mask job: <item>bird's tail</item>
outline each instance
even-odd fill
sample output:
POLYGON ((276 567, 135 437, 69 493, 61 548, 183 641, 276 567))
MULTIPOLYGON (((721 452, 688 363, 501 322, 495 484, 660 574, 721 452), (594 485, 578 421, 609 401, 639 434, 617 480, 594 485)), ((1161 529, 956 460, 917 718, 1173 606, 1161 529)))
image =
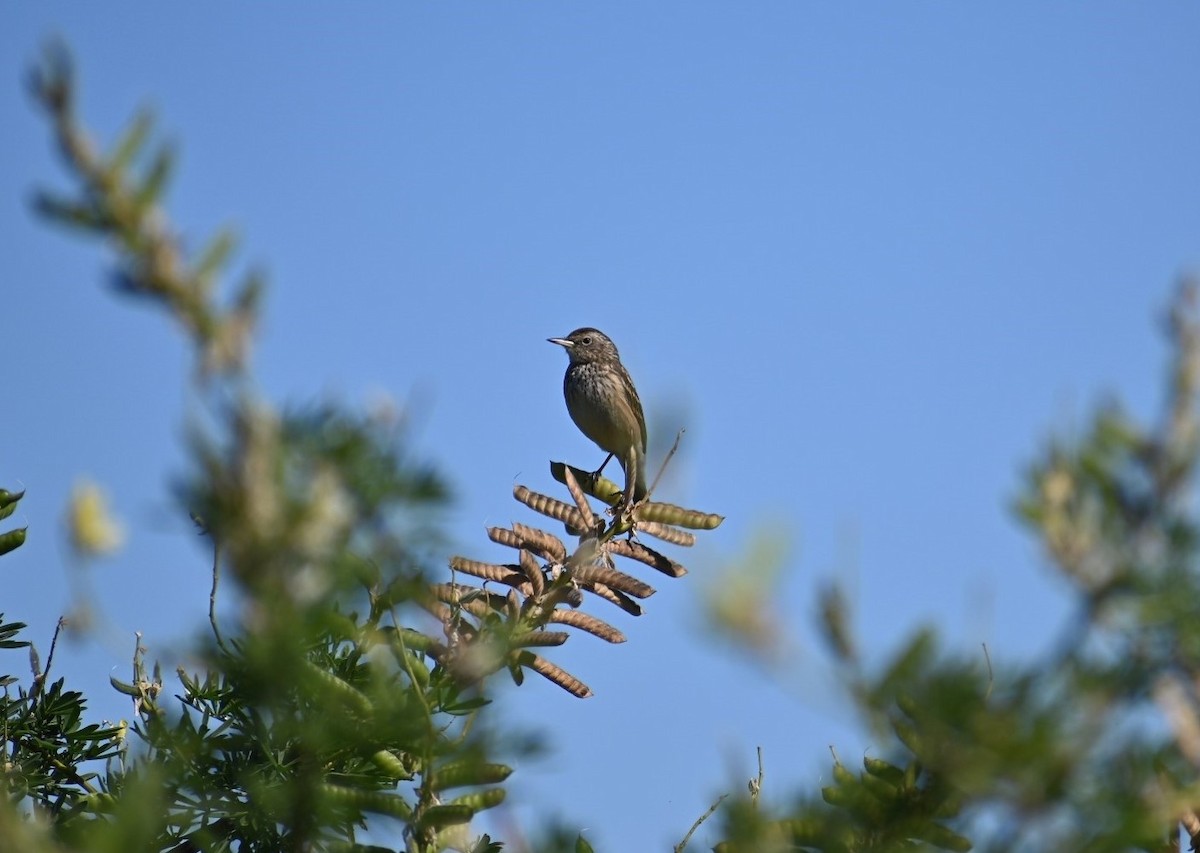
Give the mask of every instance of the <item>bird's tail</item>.
POLYGON ((632 467, 635 479, 633 498, 634 502, 643 500, 648 492, 646 477, 646 458, 644 453, 635 448, 631 454, 633 458, 631 466, 627 461, 623 466, 627 484, 630 476, 630 468, 632 467))

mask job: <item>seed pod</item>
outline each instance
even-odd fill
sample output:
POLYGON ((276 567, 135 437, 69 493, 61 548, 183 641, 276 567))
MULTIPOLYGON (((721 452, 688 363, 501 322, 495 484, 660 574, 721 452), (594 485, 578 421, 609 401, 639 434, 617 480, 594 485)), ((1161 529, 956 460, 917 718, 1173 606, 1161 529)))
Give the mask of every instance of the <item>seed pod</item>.
POLYGON ((439 792, 450 788, 500 783, 507 779, 512 772, 512 768, 502 764, 473 761, 456 761, 444 765, 436 769, 429 778, 429 786, 431 790, 439 792))
POLYGON ((21 546, 26 541, 26 528, 21 528, 0 534, 0 554, 5 554, 21 546))
POLYGON ((486 790, 470 793, 454 799, 449 805, 458 806, 465 806, 477 812, 496 807, 504 801, 506 794, 506 790, 502 788, 490 788, 486 790))

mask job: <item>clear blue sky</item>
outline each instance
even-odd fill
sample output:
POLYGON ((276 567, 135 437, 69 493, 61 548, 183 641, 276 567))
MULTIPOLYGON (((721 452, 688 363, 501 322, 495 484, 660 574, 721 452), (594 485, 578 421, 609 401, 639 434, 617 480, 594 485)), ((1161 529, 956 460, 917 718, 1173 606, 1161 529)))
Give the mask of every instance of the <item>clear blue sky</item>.
POLYGON ((129 705, 106 685, 109 673, 126 676, 134 631, 168 664, 204 622, 208 580, 205 553, 170 501, 169 480, 182 469, 184 353, 160 315, 105 292, 106 253, 36 222, 27 203, 35 186, 62 186, 62 174, 22 81, 42 42, 58 33, 74 51, 83 84, 81 111, 106 142, 140 105, 152 105, 182 154, 168 205, 194 240, 229 222, 245 235, 244 260, 267 267, 272 281, 259 363, 265 392, 278 401, 338 396, 359 405, 386 391, 412 413, 417 453, 440 464, 459 494, 447 518, 448 552, 502 559, 483 527, 534 518, 509 497, 514 481, 549 489, 548 458, 595 465, 600 454, 569 424, 559 391, 565 357, 544 338, 593 324, 615 338, 648 406, 653 445, 688 427, 685 452, 661 497, 729 516, 687 559, 691 575, 659 586, 640 621, 609 613, 630 641, 614 648, 580 635, 553 656, 597 691, 582 703, 535 677, 503 698, 510 724, 541 728, 561 758, 520 767, 510 792, 518 822, 535 809, 555 809, 606 851, 668 849, 718 793, 742 787, 762 744, 772 798, 818 785, 832 744, 850 761, 870 747, 831 688, 811 628, 819 583, 840 576, 850 591, 863 644, 877 660, 916 624, 934 621, 950 644, 969 651, 985 640, 996 660, 1026 658, 1045 646, 1066 614, 1064 590, 1008 511, 1022 468, 1052 429, 1070 431, 1108 391, 1155 414, 1164 352, 1155 323, 1177 277, 1200 261, 1200 6, 1190 3, 773 3, 435 4, 96 6, 43 2, 0 5, 0 328, 6 359, 0 486, 29 488, 17 520, 30 525, 29 545, 4 561, 7 616, 28 621, 44 649, 55 620, 82 588, 104 615, 96 635, 60 648, 56 669, 90 694, 97 716, 129 717, 129 705), (700 589, 767 524, 786 531, 791 545, 777 603, 793 636, 786 674, 767 674, 712 639, 700 615, 700 589), (125 551, 79 578, 61 541, 61 510, 78 475, 104 483, 131 532, 125 551))

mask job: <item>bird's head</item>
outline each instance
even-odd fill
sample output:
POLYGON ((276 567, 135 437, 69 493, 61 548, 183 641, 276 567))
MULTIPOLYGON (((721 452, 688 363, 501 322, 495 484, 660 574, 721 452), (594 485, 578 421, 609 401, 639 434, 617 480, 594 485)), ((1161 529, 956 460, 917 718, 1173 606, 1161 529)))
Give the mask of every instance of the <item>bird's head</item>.
POLYGON ((605 334, 594 328, 585 327, 574 330, 564 338, 549 338, 548 341, 564 347, 573 363, 595 362, 619 359, 617 348, 605 334))

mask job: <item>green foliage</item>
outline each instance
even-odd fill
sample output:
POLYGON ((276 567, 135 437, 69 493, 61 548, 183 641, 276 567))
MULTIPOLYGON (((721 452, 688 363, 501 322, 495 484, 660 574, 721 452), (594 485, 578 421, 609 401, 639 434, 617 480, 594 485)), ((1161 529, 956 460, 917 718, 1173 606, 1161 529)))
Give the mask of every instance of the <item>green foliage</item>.
POLYGON ((1171 313, 1173 352, 1165 416, 1157 426, 1141 426, 1113 404, 1102 408, 1079 439, 1053 441, 1030 469, 1016 509, 1040 540, 1054 568, 1077 590, 1080 607, 1059 643, 1039 661, 993 667, 987 650, 967 655, 941 650, 932 631, 918 632, 877 672, 867 672, 857 658, 845 602, 835 589, 825 595, 822 610, 826 639, 856 707, 881 740, 884 758, 867 758, 857 775, 837 761, 820 802, 808 797, 792 808, 773 812, 752 799, 731 804, 725 815, 725 850, 814 850, 971 849, 989 849, 1121 851, 1179 849, 1167 841, 1182 823, 1195 845, 1200 839, 1200 821, 1193 810, 1200 796, 1200 634, 1200 575, 1196 564, 1199 524, 1191 501, 1198 455, 1197 389, 1200 384, 1200 326, 1194 290, 1185 287, 1171 313))
POLYGON ((944 783, 944 777, 922 771, 920 761, 913 759, 903 768, 885 761, 868 757, 864 759, 864 770, 857 775, 836 760, 833 766, 833 785, 822 788, 822 797, 825 802, 847 812, 857 834, 872 835, 872 847, 897 847, 916 839, 925 841, 937 848, 954 851, 970 850, 970 842, 945 827, 939 820, 956 816, 961 808, 961 797, 944 783))
POLYGON ((405 460, 403 436, 393 418, 359 414, 331 405, 283 414, 253 393, 247 366, 262 279, 246 279, 224 308, 215 297, 235 244, 229 233, 218 234, 193 258, 182 252, 159 204, 174 161, 169 147, 153 145, 152 120, 141 114, 108 155, 98 155, 74 117, 73 77, 64 53, 52 50, 32 78, 34 92, 48 114, 79 190, 77 198, 42 193, 36 206, 49 219, 110 237, 119 249, 118 289, 157 304, 177 323, 197 356, 196 391, 202 407, 192 426, 193 472, 177 491, 185 510, 213 543, 211 636, 201 649, 204 671, 176 673, 182 689, 169 691, 139 646, 130 682, 113 677, 113 687, 133 700, 134 718, 127 730, 81 725, 82 699, 57 685, 9 704, 10 739, 24 784, 8 786, 12 801, 57 815, 88 815, 86 834, 62 818, 52 823, 53 837, 93 850, 359 850, 358 834, 385 819, 406 850, 439 850, 452 840, 461 848, 465 826, 479 813, 503 803, 509 768, 493 759, 495 728, 473 725, 488 701, 479 684, 455 678, 438 661, 445 648, 419 629, 428 595, 426 551, 434 540, 430 518, 448 492, 432 470, 405 460), (240 617, 226 626, 217 619, 215 594, 222 574, 235 581, 240 617), (81 769, 118 755, 121 760, 100 770, 81 769))
MULTIPOLYGON (((26 537, 26 528, 19 528, 0 533, 0 555, 10 552, 24 544, 26 537)), ((18 503, 24 495, 24 491, 13 493, 0 488, 0 521, 12 515, 16 508, 18 503)))
POLYGON ((88 765, 113 759, 120 752, 125 733, 122 727, 83 723, 86 702, 80 693, 65 689, 63 678, 48 684, 49 666, 42 670, 39 656, 30 642, 15 638, 26 625, 16 622, 4 623, 0 614, 0 650, 28 649, 32 680, 24 686, 14 674, 5 674, 0 680, 5 692, 0 698, 0 712, 5 734, 5 787, 10 803, 26 802, 60 828, 73 823, 88 824, 97 809, 105 808, 104 787, 99 771, 85 769, 88 765))
POLYGON ((218 563, 230 566, 245 598, 246 620, 255 630, 215 631, 206 674, 180 673, 182 713, 159 707, 160 680, 137 667, 134 682, 118 688, 138 696, 142 717, 134 729, 148 747, 143 764, 166 778, 172 796, 164 805, 169 817, 159 846, 185 842, 206 850, 234 843, 241 849, 288 849, 298 845, 351 843, 373 815, 401 821, 415 849, 437 849, 439 834, 502 802, 508 768, 489 759, 490 744, 471 724, 488 700, 429 659, 434 640, 406 626, 415 597, 425 586, 423 568, 409 543, 420 543, 419 528, 396 529, 393 516, 405 505, 428 507, 445 492, 429 471, 404 465, 393 432, 375 420, 324 409, 275 421, 260 408, 236 413, 233 443, 203 445, 201 470, 184 492, 215 542, 218 563), (440 797, 448 788, 474 789, 447 803, 440 797), (252 480, 243 476, 248 464, 256 473, 252 480))

